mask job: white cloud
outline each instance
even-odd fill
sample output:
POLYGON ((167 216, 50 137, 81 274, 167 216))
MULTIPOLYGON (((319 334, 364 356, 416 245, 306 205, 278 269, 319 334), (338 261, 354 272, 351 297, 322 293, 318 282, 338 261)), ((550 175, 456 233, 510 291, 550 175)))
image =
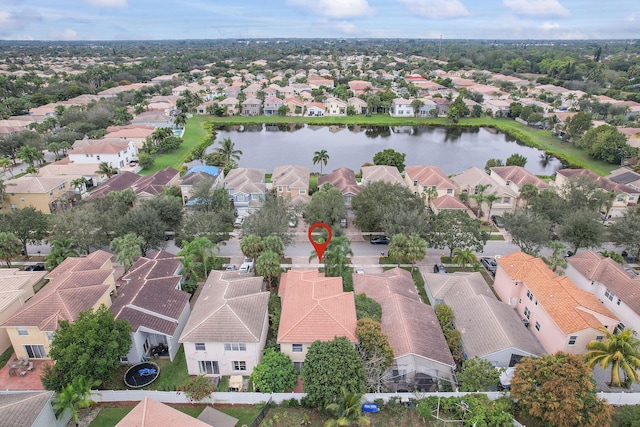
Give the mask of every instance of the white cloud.
POLYGON ((503 0, 504 5, 515 13, 531 15, 551 15, 566 16, 570 15, 570 12, 556 0, 503 0))
POLYGON ((336 18, 340 19, 357 17, 374 14, 374 10, 369 5, 367 0, 287 0, 288 5, 310 9, 314 14, 325 17, 332 18, 336 18))
POLYGON ((333 27, 338 31, 345 34, 354 34, 357 32, 357 28, 353 23, 346 21, 341 21, 333 23, 333 27))
POLYGON ((64 30, 53 30, 49 32, 49 38, 52 40, 76 40, 78 35, 76 31, 72 29, 66 29, 64 30))
POLYGON ((25 30, 30 24, 37 23, 42 21, 42 16, 37 10, 28 8, 16 12, 8 11, 0 11, 0 36, 10 38, 17 32, 25 30))
POLYGON ((99 7, 114 7, 112 8, 121 7, 127 7, 128 5, 128 0, 84 0, 84 2, 92 6, 99 7))
POLYGON ((554 30, 560 28, 560 25, 556 23, 545 22, 542 26, 541 28, 545 31, 549 31, 554 30))
POLYGON ((469 11, 466 8, 459 0, 397 0, 402 4, 411 12, 423 17, 430 19, 441 19, 462 17, 470 15, 469 11))

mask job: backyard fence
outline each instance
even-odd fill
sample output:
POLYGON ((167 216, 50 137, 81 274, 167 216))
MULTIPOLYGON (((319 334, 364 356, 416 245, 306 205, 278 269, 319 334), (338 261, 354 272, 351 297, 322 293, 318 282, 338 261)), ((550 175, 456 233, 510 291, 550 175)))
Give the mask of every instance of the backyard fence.
POLYGON ((268 413, 270 409, 272 404, 272 400, 270 399, 262 408, 254 420, 250 425, 249 427, 258 427, 264 419, 268 413))

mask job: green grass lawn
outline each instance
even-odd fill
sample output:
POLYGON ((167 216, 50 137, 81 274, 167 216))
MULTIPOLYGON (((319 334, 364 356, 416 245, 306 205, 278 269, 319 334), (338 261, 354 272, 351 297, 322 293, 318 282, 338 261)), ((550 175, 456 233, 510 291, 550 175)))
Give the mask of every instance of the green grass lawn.
POLYGON ((189 378, 183 346, 181 346, 172 363, 168 358, 154 359, 153 362, 157 363, 160 369, 160 374, 158 379, 146 388, 153 390, 161 390, 173 391, 179 385, 189 378))

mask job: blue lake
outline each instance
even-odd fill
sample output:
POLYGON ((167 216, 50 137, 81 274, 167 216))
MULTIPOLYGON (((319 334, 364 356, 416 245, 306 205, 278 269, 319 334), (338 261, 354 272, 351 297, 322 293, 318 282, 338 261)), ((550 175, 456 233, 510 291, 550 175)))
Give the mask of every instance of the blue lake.
MULTIPOLYGON (((483 168, 489 159, 496 158, 505 161, 511 154, 518 153, 528 158, 525 168, 537 175, 551 175, 562 166, 560 161, 553 159, 545 164, 540 157, 543 151, 519 144, 507 135, 485 128, 457 128, 422 126, 415 127, 403 126, 318 126, 297 124, 277 126, 273 125, 227 126, 217 128, 217 140, 229 137, 243 154, 239 162, 239 167, 264 168, 269 173, 278 165, 299 165, 309 167, 312 172, 320 172, 320 165, 313 165, 312 160, 315 151, 326 150, 330 158, 327 165, 322 167, 324 173, 340 167, 348 167, 357 173, 364 163, 372 163, 374 154, 389 148, 406 154, 405 164, 439 166, 448 175, 457 174, 472 166, 483 168)), ((214 144, 210 150, 218 145, 214 144)))

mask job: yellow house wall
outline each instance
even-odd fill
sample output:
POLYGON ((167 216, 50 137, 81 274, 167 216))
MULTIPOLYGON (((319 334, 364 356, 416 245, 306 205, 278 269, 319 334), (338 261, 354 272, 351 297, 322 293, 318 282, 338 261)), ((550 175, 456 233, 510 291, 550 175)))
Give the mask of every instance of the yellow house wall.
POLYGON ((18 335, 18 328, 10 327, 11 328, 6 328, 6 330, 13 346, 17 358, 27 358, 28 356, 23 345, 43 345, 47 354, 48 354, 50 347, 50 342, 48 339, 47 335, 36 327, 26 327, 28 335, 18 335))
POLYGON ((16 205, 18 209, 20 209, 31 206, 40 211, 46 214, 51 214, 50 203, 58 198, 71 189, 70 180, 67 180, 64 188, 59 191, 57 187, 53 189, 52 196, 47 193, 11 193, 11 183, 9 180, 6 184, 8 199, 5 203, 5 210, 9 210, 12 204, 16 205), (23 202, 21 198, 25 198, 23 202))
MULTIPOLYGON (((24 300, 33 295, 34 294, 33 289, 29 286, 25 286, 25 293, 23 293, 22 297, 17 299, 11 304, 4 309, 0 314, 0 324, 4 323, 7 320, 20 309, 20 307, 24 304, 24 300)), ((8 333, 6 329, 0 327, 0 353, 4 352, 12 343, 8 333)))

